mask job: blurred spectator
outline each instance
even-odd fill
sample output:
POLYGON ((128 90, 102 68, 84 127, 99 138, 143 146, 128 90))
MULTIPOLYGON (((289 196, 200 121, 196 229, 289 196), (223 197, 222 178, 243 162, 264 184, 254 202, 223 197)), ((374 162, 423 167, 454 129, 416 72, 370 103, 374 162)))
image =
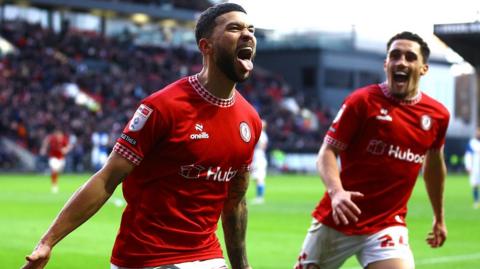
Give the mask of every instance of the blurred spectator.
POLYGON ((91 159, 92 166, 97 172, 106 163, 109 153, 110 155, 110 151, 108 148, 109 140, 109 136, 107 132, 102 130, 98 131, 94 131, 92 134, 91 139, 92 144, 91 159))

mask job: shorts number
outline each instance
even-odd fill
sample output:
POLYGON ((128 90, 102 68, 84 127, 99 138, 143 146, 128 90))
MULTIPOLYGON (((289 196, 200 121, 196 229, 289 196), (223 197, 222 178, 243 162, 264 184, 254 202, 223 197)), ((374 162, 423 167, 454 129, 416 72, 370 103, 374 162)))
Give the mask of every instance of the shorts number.
POLYGON ((392 247, 395 246, 395 243, 390 235, 385 235, 381 237, 377 240, 381 240, 380 245, 382 248, 388 247, 392 247))
MULTIPOLYGON (((389 247, 393 247, 395 246, 395 242, 391 236, 387 234, 377 239, 380 241, 380 245, 382 248, 389 247)), ((405 244, 403 236, 400 236, 398 242, 398 244, 402 245, 406 245, 405 244)))

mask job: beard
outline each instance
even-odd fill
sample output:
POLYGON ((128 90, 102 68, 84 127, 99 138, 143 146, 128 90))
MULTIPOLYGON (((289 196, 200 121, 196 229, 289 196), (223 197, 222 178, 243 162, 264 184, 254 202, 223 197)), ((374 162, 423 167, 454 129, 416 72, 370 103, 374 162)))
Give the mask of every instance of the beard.
POLYGON ((215 63, 220 70, 231 80, 236 83, 238 82, 242 82, 248 79, 248 75, 244 76, 240 76, 235 70, 235 62, 236 56, 226 50, 226 49, 219 47, 217 49, 218 54, 217 52, 215 59, 215 63))

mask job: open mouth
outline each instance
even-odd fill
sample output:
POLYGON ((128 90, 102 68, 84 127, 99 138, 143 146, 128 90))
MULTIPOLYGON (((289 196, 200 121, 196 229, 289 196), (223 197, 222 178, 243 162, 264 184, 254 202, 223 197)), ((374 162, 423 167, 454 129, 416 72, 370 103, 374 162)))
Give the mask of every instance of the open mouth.
POLYGON ((253 56, 253 49, 250 47, 244 47, 240 49, 239 49, 237 53, 237 58, 238 60, 246 71, 251 71, 253 68, 252 58, 253 56))
POLYGON ((240 49, 239 50, 237 56, 239 59, 246 60, 251 60, 253 53, 253 49, 250 47, 245 47, 240 49))
POLYGON ((397 71, 393 73, 393 80, 396 82, 407 82, 409 78, 409 74, 407 72, 401 71, 397 71))

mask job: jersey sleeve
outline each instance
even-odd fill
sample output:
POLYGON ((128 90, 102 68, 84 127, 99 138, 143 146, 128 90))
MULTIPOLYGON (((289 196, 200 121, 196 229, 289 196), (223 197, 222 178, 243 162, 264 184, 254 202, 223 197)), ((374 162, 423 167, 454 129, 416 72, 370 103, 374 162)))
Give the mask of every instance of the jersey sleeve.
POLYGON ((358 129, 361 123, 362 115, 362 104, 361 99, 357 97, 349 96, 344 102, 339 110, 330 127, 324 139, 324 142, 340 150, 346 150, 351 141, 358 129))
POLYGON ((157 142, 160 139, 164 136, 168 129, 165 117, 162 117, 161 112, 148 102, 143 102, 137 109, 129 122, 128 122, 119 138, 117 140, 113 150, 122 156, 136 166, 138 166, 151 149, 157 142))
POLYGON ((449 115, 447 111, 446 113, 447 113, 444 117, 439 123, 439 130, 435 139, 431 147, 431 148, 435 149, 439 149, 440 148, 445 144, 447 128, 448 128, 449 119, 449 115))

